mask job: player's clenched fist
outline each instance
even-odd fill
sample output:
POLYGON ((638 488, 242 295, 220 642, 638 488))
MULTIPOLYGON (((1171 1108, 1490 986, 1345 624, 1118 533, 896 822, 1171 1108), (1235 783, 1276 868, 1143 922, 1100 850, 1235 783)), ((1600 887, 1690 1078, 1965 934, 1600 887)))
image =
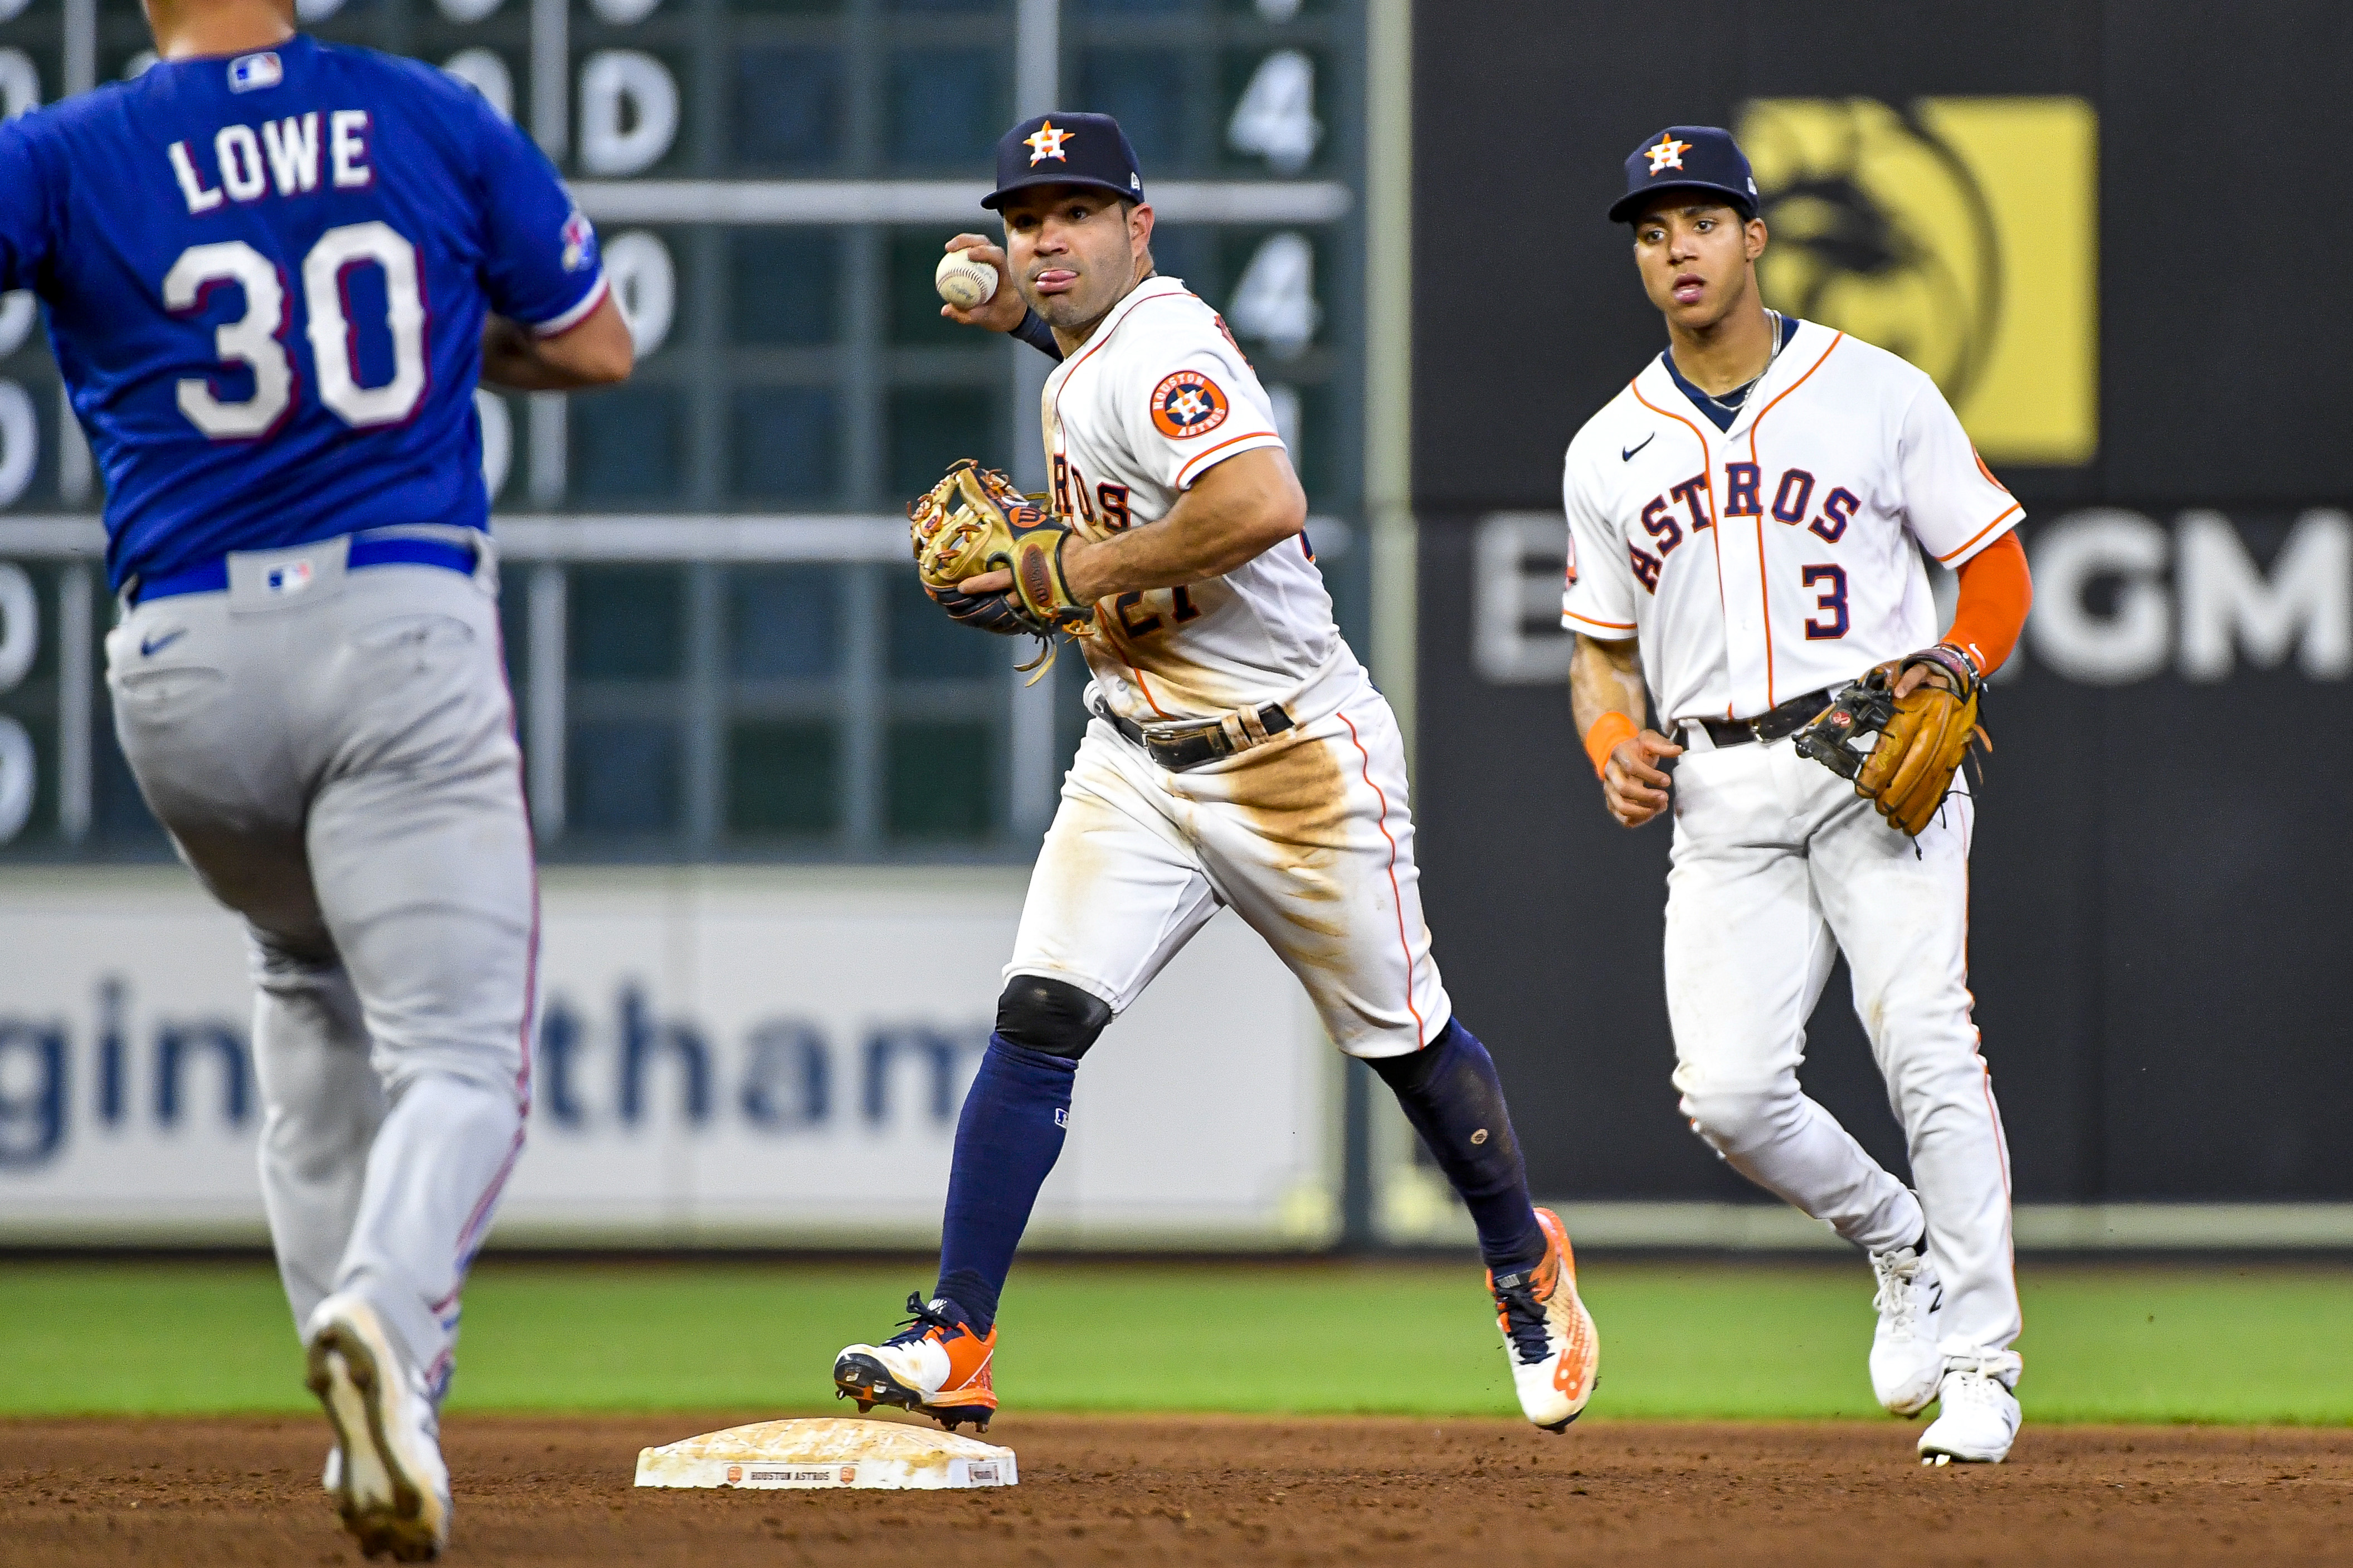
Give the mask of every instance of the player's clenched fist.
POLYGON ((994 331, 1009 332, 1021 324, 1028 308, 1018 289, 1008 286, 1010 281, 1006 253, 1002 248, 976 234, 964 233, 947 240, 944 248, 949 252, 964 252, 966 259, 997 269, 999 283, 989 298, 968 310, 951 303, 943 303, 941 315, 959 324, 982 327, 994 331))
POLYGON ((1670 805, 1670 775, 1657 765, 1662 760, 1681 755, 1683 748, 1654 731, 1644 729, 1616 744, 1600 771, 1606 802, 1612 816, 1628 827, 1641 826, 1670 805))

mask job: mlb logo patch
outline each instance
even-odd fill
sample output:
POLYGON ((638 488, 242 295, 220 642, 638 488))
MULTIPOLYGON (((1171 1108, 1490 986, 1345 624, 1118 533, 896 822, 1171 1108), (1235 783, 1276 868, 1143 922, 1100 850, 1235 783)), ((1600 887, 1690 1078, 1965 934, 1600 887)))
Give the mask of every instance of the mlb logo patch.
POLYGON ((576 272, 592 264, 595 258, 596 236, 589 220, 575 207, 569 215, 561 232, 561 265, 566 272, 576 272))
POLYGON ((306 558, 282 565, 269 568, 265 576, 265 585, 268 592, 278 595, 289 595, 301 591, 310 585, 314 574, 311 562, 306 558))
POLYGON ((238 57, 227 66, 227 79, 231 91, 241 93, 278 86, 283 79, 282 63, 276 52, 263 52, 238 57))

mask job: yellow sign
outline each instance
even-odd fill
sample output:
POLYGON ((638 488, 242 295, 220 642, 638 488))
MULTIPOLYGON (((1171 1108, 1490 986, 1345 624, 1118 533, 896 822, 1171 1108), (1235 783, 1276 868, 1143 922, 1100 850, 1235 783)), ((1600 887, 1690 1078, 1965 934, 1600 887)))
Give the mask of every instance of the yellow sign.
POLYGON ((1901 109, 1873 100, 1759 100, 1747 104, 1736 134, 1753 165, 1771 239, 1758 269, 1766 300, 1775 308, 1835 327, 1902 355, 1935 377, 1988 461, 2060 466, 2085 463, 2097 453, 2096 113, 2082 99, 2025 97, 1927 99, 1901 109))

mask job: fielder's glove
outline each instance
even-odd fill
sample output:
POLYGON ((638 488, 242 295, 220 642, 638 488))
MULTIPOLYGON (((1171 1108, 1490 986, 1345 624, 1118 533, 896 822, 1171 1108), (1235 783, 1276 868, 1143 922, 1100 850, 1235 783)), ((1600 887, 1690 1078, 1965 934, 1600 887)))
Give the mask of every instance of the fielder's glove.
POLYGON ((1983 681, 1972 662, 1958 649, 1942 643, 1877 667, 1834 695, 1831 706, 1794 735, 1796 750, 1854 782, 1857 795, 1869 799, 1890 825, 1914 837, 1925 829, 1949 792, 1955 773, 1975 745, 1989 752, 1992 743, 1978 722, 1983 681), (1895 698, 1893 688, 1904 671, 1915 664, 1928 667, 1931 674, 1907 696, 1895 698), (1864 749, 1855 743, 1874 735, 1877 741, 1864 749))
POLYGON ((1071 534, 1064 522, 1040 510, 1001 473, 981 468, 970 458, 959 460, 938 484, 909 507, 912 545, 920 580, 928 595, 959 623, 1000 635, 1033 635, 1050 643, 1053 632, 1086 637, 1095 631, 1093 606, 1079 605, 1071 595, 1061 569, 1061 552, 1071 534), (1006 593, 975 596, 963 594, 957 585, 965 579, 1001 568, 1013 574, 1013 588, 1006 593))

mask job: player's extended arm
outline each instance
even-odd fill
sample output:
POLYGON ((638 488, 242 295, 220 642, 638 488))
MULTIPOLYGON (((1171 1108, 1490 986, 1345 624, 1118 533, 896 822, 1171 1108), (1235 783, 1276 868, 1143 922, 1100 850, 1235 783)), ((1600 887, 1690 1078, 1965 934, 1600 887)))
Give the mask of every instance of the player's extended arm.
POLYGON ((516 391, 570 390, 617 384, 627 379, 634 366, 634 342, 615 295, 610 292, 586 319, 559 334, 543 337, 520 323, 493 315, 486 319, 483 330, 481 381, 516 391))
MULTIPOLYGON (((1093 542, 1073 534, 1061 550, 1061 568, 1072 599, 1084 605, 1125 592, 1187 585, 1231 571, 1303 531, 1306 521, 1306 500, 1283 448, 1253 448, 1220 461, 1202 474, 1162 520, 1093 542)), ((999 571, 965 580, 959 587, 968 596, 1004 592, 1012 585, 1010 573, 999 571)))
POLYGON ((1642 826, 1668 805, 1668 775, 1655 764, 1662 758, 1680 755, 1683 748, 1643 725, 1647 709, 1638 638, 1605 641, 1579 635, 1572 656, 1570 680, 1573 718, 1604 787, 1606 804, 1612 816, 1629 828, 1642 826))

